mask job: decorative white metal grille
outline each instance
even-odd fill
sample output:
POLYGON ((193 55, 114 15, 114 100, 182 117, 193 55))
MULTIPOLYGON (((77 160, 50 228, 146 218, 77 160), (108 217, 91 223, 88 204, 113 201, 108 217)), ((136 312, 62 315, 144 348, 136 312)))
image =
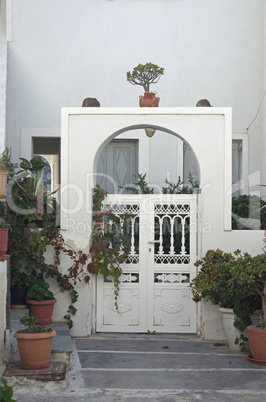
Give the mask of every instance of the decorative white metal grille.
POLYGON ((184 205, 180 204, 176 205, 171 204, 167 205, 161 205, 157 204, 156 206, 155 204, 155 214, 164 214, 162 215, 171 214, 179 215, 182 214, 189 215, 190 211, 190 205, 186 204, 184 205))
POLYGON ((121 283, 133 283, 133 282, 137 283, 139 280, 139 276, 138 274, 128 273, 126 274, 122 274, 119 279, 121 283))
POLYGON ((189 204, 165 204, 159 205, 158 203, 155 207, 155 216, 154 220, 155 226, 155 245, 154 262, 157 264, 189 264, 190 260, 189 247, 189 222, 191 210, 189 204))
POLYGON ((155 282, 167 283, 180 283, 189 282, 189 275, 188 273, 184 274, 178 273, 158 273, 154 275, 155 279, 155 282))
POLYGON ((105 204, 102 210, 107 211, 111 210, 119 219, 120 223, 120 228, 121 232, 124 232, 125 238, 129 252, 126 264, 139 264, 139 217, 140 209, 138 204, 120 204, 105 204))
POLYGON ((103 207, 103 211, 107 211, 111 209, 114 214, 118 216, 120 215, 127 214, 139 215, 139 205, 137 204, 125 205, 127 204, 105 204, 103 207))

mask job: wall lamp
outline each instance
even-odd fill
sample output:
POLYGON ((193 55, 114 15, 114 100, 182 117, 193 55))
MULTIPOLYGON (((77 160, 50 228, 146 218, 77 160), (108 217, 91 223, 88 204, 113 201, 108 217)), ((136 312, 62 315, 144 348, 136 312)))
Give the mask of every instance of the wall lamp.
POLYGON ((146 127, 145 130, 146 135, 150 138, 153 137, 154 134, 156 130, 155 129, 150 127, 146 127))

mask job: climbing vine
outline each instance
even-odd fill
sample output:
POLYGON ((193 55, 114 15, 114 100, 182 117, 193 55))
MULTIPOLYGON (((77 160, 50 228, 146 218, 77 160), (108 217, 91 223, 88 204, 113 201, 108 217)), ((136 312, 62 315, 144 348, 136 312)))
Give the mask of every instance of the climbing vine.
POLYGON ((74 306, 78 299, 78 293, 75 287, 78 282, 90 283, 90 274, 101 274, 106 277, 112 276, 114 284, 114 295, 116 307, 118 311, 117 299, 119 291, 119 278, 122 272, 119 264, 125 261, 127 253, 123 238, 124 233, 121 227, 121 219, 113 214, 110 208, 105 209, 103 203, 107 194, 97 186, 93 192, 93 225, 90 242, 90 248, 88 253, 81 250, 76 250, 66 243, 58 224, 58 206, 53 194, 48 192, 42 185, 43 169, 46 165, 38 156, 29 161, 23 158, 20 166, 20 170, 11 180, 7 205, 0 205, 1 213, 12 227, 9 236, 9 251, 11 263, 11 281, 13 285, 22 286, 28 286, 30 290, 38 288, 43 290, 42 299, 53 296, 49 289, 48 278, 53 278, 57 283, 61 292, 68 291, 70 296, 70 304, 64 317, 67 321, 70 329, 73 325, 71 315, 75 315, 77 310, 74 306), (60 259, 62 255, 67 255, 70 260, 70 265, 62 274, 60 266, 60 259), (47 249, 52 247, 54 251, 53 263, 48 264, 45 256, 47 249))
MULTIPOLYGON (((90 278, 89 274, 100 274, 106 277, 111 276, 114 283, 114 291, 115 307, 118 312, 119 279, 122 273, 120 264, 126 261, 128 253, 125 241, 124 231, 121 225, 121 218, 125 224, 126 216, 120 218, 113 214, 111 208, 105 210, 103 202, 108 193, 104 191, 98 186, 93 190, 93 227, 91 236, 89 253, 85 253, 81 250, 77 251, 67 244, 61 234, 57 233, 54 240, 54 277, 57 281, 62 291, 69 290, 71 298, 71 304, 65 317, 71 323, 70 314, 75 314, 76 310, 73 304, 77 301, 78 295, 74 287, 79 282, 90 283, 90 278), (59 270, 60 262, 60 255, 61 251, 70 257, 72 264, 68 269, 68 275, 61 275, 59 270)), ((126 224, 122 226, 126 229, 126 224)))

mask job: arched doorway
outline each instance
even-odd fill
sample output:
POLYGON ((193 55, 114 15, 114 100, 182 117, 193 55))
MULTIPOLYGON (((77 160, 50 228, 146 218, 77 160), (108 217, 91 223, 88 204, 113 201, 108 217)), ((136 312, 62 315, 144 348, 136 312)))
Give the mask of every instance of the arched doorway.
MULTIPOLYGON (((155 183, 154 194, 145 195, 121 194, 120 182, 117 182, 119 163, 122 157, 122 165, 121 178, 125 178, 127 173, 131 171, 132 157, 132 134, 128 142, 125 135, 118 140, 113 140, 103 150, 99 159, 101 167, 105 161, 107 165, 111 162, 104 157, 111 159, 114 168, 116 157, 118 162, 116 168, 109 171, 105 178, 103 171, 98 172, 100 181, 105 184, 109 183, 115 195, 108 195, 105 203, 107 210, 111 210, 120 220, 121 226, 125 228, 124 214, 130 216, 130 221, 126 229, 128 244, 130 251, 127 261, 121 267, 123 271, 120 280, 120 286, 117 311, 114 301, 114 285, 111 278, 97 277, 96 330, 100 332, 132 332, 197 333, 196 316, 196 305, 193 301, 188 286, 197 273, 194 266, 197 254, 197 233, 198 195, 196 190, 190 194, 177 194, 183 189, 181 184, 175 194, 171 194, 173 187, 166 194, 162 194, 162 183, 155 183)), ((180 149, 182 150, 179 177, 184 175, 184 170, 189 168, 188 159, 184 157, 184 149, 190 149, 192 165, 194 176, 199 177, 199 171, 196 157, 189 145, 185 148, 184 141, 178 137, 174 136, 174 140, 167 145, 167 137, 171 137, 171 133, 164 136, 162 129, 156 132, 157 136, 162 136, 165 148, 174 146, 177 152, 176 159, 173 164, 177 168, 176 160, 180 157, 180 149)), ((162 153, 161 164, 154 167, 153 177, 156 177, 156 168, 166 172, 170 168, 169 157, 165 156, 167 162, 164 166, 162 153)), ((132 184, 133 176, 127 182, 121 184, 132 184)), ((148 177, 152 176, 149 170, 148 177)))
POLYGON ((135 183, 137 174, 145 175, 145 179, 154 189, 154 193, 160 193, 167 185, 170 181, 174 186, 178 182, 187 186, 191 185, 190 178, 195 182, 200 182, 200 175, 198 162, 195 154, 191 146, 182 138, 176 134, 175 135, 162 128, 156 129, 154 135, 145 142, 145 128, 143 127, 137 130, 131 129, 123 132, 110 141, 102 150, 98 158, 96 183, 109 194, 117 193, 121 193, 121 188, 135 183))
MULTIPOLYGON (((64 108, 62 112, 62 169, 61 204, 61 228, 64 232, 66 241, 70 241, 79 249, 88 250, 92 223, 92 190, 95 185, 95 174, 100 153, 111 140, 126 130, 150 127, 163 128, 175 136, 181 133, 185 142, 190 144, 196 155, 200 169, 200 178, 202 191, 200 195, 194 195, 200 199, 200 204, 205 207, 201 209, 200 224, 200 233, 196 250, 197 256, 204 254, 208 248, 218 248, 222 240, 228 240, 229 236, 225 232, 231 230, 231 188, 232 154, 231 109, 227 108, 64 108)), ((94 317, 95 307, 100 307, 96 301, 94 284, 96 280, 92 276, 90 288, 80 287, 79 292, 81 296, 77 304, 78 312, 74 319, 73 336, 85 336, 96 328, 94 317)), ((145 160, 145 156, 140 149, 139 159, 145 160)), ((140 241, 140 249, 144 243, 140 241)), ((187 328, 183 328, 182 332, 186 332, 187 328)), ((144 261, 145 265, 147 261, 147 255, 144 261)), ((162 199, 162 205, 166 204, 162 199)), ((182 283, 188 289, 187 284, 182 283)), ((140 303, 139 308, 144 304, 140 303)))

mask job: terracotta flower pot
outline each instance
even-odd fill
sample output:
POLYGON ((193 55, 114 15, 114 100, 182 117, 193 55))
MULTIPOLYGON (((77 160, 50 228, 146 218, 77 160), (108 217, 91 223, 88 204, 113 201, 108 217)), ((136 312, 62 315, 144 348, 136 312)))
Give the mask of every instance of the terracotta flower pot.
POLYGON ((266 329, 261 328, 255 325, 251 325, 247 327, 247 328, 249 344, 252 356, 253 362, 256 363, 256 361, 260 364, 265 364, 266 366, 266 329))
POLYGON ((32 370, 43 369, 49 367, 49 362, 51 353, 53 337, 56 335, 56 331, 52 330, 51 332, 33 333, 21 333, 17 331, 15 332, 14 336, 17 340, 18 348, 21 359, 21 364, 20 368, 25 369, 32 370))
POLYGON ((139 97, 139 103, 140 107, 157 107, 159 106, 159 102, 160 98, 158 97, 156 97, 155 93, 153 93, 145 92, 144 95, 139 97))
POLYGON ((8 238, 8 228, 1 228, 0 231, 0 261, 5 261, 6 259, 5 254, 7 250, 8 238))
POLYGON ((32 315, 34 315, 37 319, 37 324, 40 325, 50 325, 52 322, 51 316, 52 316, 54 305, 56 303, 56 299, 54 298, 52 299, 48 299, 43 301, 39 301, 28 299, 27 298, 27 303, 29 307, 29 309, 32 315))

